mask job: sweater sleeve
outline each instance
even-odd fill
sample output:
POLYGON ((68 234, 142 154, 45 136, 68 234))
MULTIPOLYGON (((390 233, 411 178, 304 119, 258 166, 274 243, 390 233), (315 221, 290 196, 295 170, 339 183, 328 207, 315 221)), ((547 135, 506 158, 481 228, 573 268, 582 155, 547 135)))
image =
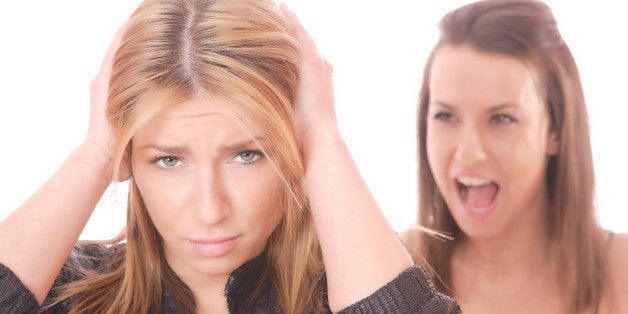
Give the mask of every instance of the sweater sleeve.
POLYGON ((340 313, 346 314, 355 313, 462 313, 460 308, 456 301, 440 293, 436 292, 429 276, 418 264, 407 269, 393 280, 385 285, 368 297, 342 310, 340 313))
POLYGON ((35 297, 32 293, 11 270, 4 265, 0 264, 0 313, 37 313, 40 307, 35 297))
MULTIPOLYGON (((57 277, 44 303, 47 304, 58 295, 57 288, 81 278, 77 270, 81 269, 86 270, 93 270, 97 269, 101 266, 103 258, 115 250, 113 248, 102 245, 92 244, 84 244, 76 246, 66 261, 61 271, 57 277)), ((9 268, 4 265, 0 264, 0 313, 37 313, 42 310, 34 295, 9 268)), ((67 300, 46 309, 43 313, 57 313, 68 312, 71 300, 67 300)))

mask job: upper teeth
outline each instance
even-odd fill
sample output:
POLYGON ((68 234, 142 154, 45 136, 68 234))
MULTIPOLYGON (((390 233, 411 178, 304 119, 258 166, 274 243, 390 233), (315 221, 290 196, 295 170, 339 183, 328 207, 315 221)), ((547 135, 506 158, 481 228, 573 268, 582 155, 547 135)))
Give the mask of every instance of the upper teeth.
POLYGON ((490 181, 485 179, 468 177, 462 177, 462 176, 457 178, 458 182, 459 182, 464 185, 469 186, 480 186, 485 185, 490 183, 490 181))

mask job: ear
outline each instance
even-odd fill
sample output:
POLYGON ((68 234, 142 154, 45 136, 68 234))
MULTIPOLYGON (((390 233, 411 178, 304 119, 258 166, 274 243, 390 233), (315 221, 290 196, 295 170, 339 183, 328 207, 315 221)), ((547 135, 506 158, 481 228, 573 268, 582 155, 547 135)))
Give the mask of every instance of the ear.
POLYGON ((560 142, 558 138, 558 135, 555 129, 551 128, 550 127, 548 134, 547 144, 546 149, 546 154, 549 156, 553 156, 558 154, 559 150, 560 142))
POLYGON ((118 175, 117 182, 123 182, 129 179, 132 175, 130 158, 131 154, 131 144, 129 143, 126 148, 123 154, 119 169, 118 175))

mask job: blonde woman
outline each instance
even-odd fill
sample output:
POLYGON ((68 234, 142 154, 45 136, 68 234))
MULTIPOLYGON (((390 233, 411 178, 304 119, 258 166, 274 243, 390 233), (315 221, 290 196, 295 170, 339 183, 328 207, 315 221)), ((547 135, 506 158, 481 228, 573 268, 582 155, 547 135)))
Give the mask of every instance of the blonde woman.
POLYGON ((115 39, 92 86, 92 110, 87 138, 44 186, 0 225, 0 309, 4 312, 31 312, 41 310, 50 312, 147 313, 277 313, 458 311, 455 301, 434 292, 428 276, 412 262, 363 183, 335 125, 330 66, 318 54, 313 43, 292 14, 284 9, 285 19, 272 1, 246 0, 191 1, 147 0, 138 8, 115 39), (90 214, 110 181, 130 179, 127 227, 120 237, 107 244, 74 244, 90 214))
POLYGON ((550 7, 539 1, 482 1, 464 6, 447 14, 440 22, 441 36, 426 65, 419 103, 419 224, 451 234, 455 241, 444 241, 411 232, 405 233, 405 240, 416 261, 432 267, 438 290, 456 298, 466 313, 627 313, 628 305, 625 296, 628 289, 628 237, 603 230, 596 222, 594 208, 594 174, 585 101, 577 67, 568 47, 562 39, 550 7))

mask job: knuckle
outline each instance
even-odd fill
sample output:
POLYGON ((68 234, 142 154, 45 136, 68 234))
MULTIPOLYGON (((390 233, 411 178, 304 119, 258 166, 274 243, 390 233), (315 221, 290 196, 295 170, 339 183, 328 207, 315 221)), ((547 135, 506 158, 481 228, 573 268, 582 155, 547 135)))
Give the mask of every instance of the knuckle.
POLYGON ((326 72, 329 73, 333 73, 333 66, 328 60, 324 59, 323 58, 324 67, 326 72))

